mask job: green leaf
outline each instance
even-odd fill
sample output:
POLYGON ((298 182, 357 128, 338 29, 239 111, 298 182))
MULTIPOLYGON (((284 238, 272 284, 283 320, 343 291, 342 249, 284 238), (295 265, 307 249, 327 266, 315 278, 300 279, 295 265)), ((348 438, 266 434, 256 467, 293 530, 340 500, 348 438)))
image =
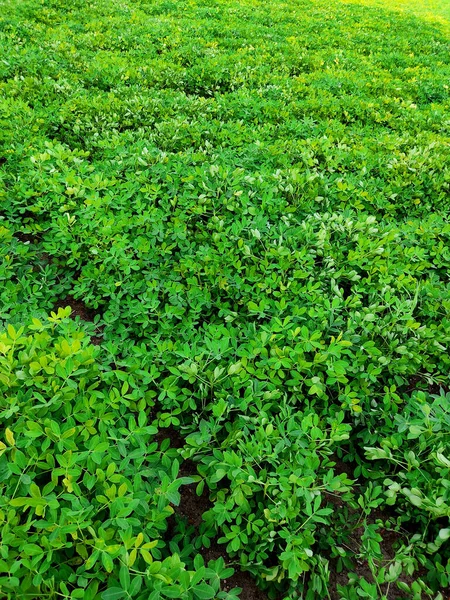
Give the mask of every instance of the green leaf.
POLYGON ((23 549, 24 554, 28 556, 36 556, 44 553, 44 551, 41 547, 36 544, 25 544, 24 548, 23 549))
POLYGON ((234 568, 230 567, 226 568, 224 570, 220 572, 220 579, 227 579, 233 575, 235 571, 234 568))
POLYGON ((143 578, 139 576, 137 576, 132 579, 128 592, 131 597, 136 596, 139 592, 141 588, 143 580, 143 578))
POLYGON ((169 598, 178 598, 179 600, 181 593, 181 588, 178 586, 169 586, 161 589, 161 594, 169 598))
POLYGON ((102 556, 102 563, 105 569, 108 573, 112 572, 114 567, 113 560, 109 554, 103 551, 102 556))
POLYGON ((104 591, 101 596, 102 600, 118 600, 126 597, 126 593, 122 588, 116 587, 111 587, 104 591))
POLYGON ((215 597, 215 592, 214 588, 206 583, 202 583, 193 587, 193 591, 196 598, 200 600, 208 600, 215 597))
POLYGON ((89 570, 94 566, 100 555, 100 552, 97 550, 95 550, 88 559, 85 564, 86 571, 87 570, 89 570))
POLYGON ((119 572, 119 577, 120 583, 121 585, 124 590, 128 590, 130 586, 130 574, 129 569, 125 566, 121 566, 119 572))
POLYGON ((9 501, 9 504, 14 507, 21 507, 29 505, 31 499, 30 498, 22 497, 16 497, 18 498, 14 498, 9 501))
POLYGON ((178 461, 176 459, 172 461, 171 473, 172 479, 176 479, 178 475, 180 466, 178 461))

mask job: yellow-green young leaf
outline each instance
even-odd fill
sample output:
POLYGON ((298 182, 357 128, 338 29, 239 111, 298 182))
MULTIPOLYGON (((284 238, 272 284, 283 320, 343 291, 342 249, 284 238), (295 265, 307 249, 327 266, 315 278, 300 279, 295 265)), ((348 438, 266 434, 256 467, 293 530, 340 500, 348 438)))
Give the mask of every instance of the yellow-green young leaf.
POLYGON ((272 581, 277 577, 279 570, 280 566, 271 568, 270 573, 268 573, 265 575, 265 579, 268 581, 272 581))
POLYGON ((88 570, 92 568, 95 564, 96 563, 99 556, 99 551, 94 551, 93 553, 88 559, 85 564, 85 569, 88 570))
POLYGON ((88 558, 88 553, 85 545, 80 543, 76 545, 76 550, 79 555, 85 560, 89 559, 88 558))
POLYGON ((18 507, 28 506, 30 502, 30 498, 22 497, 19 497, 11 499, 9 503, 11 506, 18 507))
POLYGON ((121 484, 118 490, 118 497, 123 497, 127 491, 128 487, 126 483, 122 483, 124 484, 121 484))
POLYGON ((0 441, 0 456, 4 453, 7 447, 4 443, 0 441))
POLYGON ((161 571, 162 563, 158 561, 155 561, 150 565, 148 569, 148 573, 152 575, 159 573, 161 571))
POLYGON ((142 532, 140 532, 137 536, 135 542, 135 547, 138 548, 142 543, 144 539, 144 536, 142 532))
POLYGON ((237 362, 229 366, 228 371, 228 375, 231 375, 236 374, 240 372, 242 368, 242 365, 240 361, 237 362))
POLYGON ((141 549, 141 554, 144 559, 146 563, 150 564, 153 562, 153 558, 150 553, 146 550, 145 549, 141 549))
POLYGON ((10 348, 11 346, 11 344, 6 344, 2 341, 0 341, 0 353, 2 354, 6 354, 10 348))
POLYGON ((77 428, 73 427, 64 432, 61 437, 61 439, 66 439, 72 436, 73 436, 76 431, 76 429, 77 428))
POLYGON ((445 457, 441 452, 437 452, 436 455, 437 462, 442 466, 446 467, 450 467, 450 460, 445 457))
POLYGON ((158 540, 153 540, 153 541, 145 543, 141 548, 149 550, 157 546, 158 542, 158 540))
POLYGON ((408 497, 411 503, 416 506, 419 507, 421 506, 423 502, 421 498, 413 494, 409 494, 408 497))
POLYGON ((34 483, 31 483, 29 488, 30 494, 32 498, 40 498, 41 496, 40 488, 34 483))
POLYGON ((0 373, 0 382, 4 384, 5 386, 10 387, 11 382, 11 378, 2 373, 0 373))
POLYGON ((133 549, 128 556, 127 562, 127 566, 130 567, 132 567, 136 560, 137 556, 137 550, 135 549, 133 549))
POLYGON ((5 431, 5 437, 7 441, 10 446, 15 446, 15 440, 13 432, 8 428, 6 428, 5 431))
POLYGON ((106 476, 109 478, 110 477, 114 474, 116 466, 115 463, 110 463, 107 468, 106 472, 106 476))
POLYGON ((113 561, 110 555, 104 552, 102 554, 102 563, 105 569, 108 573, 111 573, 114 567, 113 561))

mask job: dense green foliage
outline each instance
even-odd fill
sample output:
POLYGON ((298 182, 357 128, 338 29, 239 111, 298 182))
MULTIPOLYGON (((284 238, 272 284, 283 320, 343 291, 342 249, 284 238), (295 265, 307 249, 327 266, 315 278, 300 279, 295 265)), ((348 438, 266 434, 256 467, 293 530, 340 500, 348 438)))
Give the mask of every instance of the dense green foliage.
POLYGON ((225 0, 161 1, 6 0, 0 3, 0 314, 0 425, 0 591, 4 598, 84 598, 88 600, 235 599, 240 590, 221 591, 221 581, 232 574, 225 562, 250 572, 271 599, 437 598, 450 584, 450 355, 450 154, 449 41, 447 28, 408 14, 331 0, 267 2, 225 0), (212 501, 198 528, 176 511, 184 485, 192 484, 212 501), (81 301, 93 318, 84 322, 58 307, 81 301), (204 561, 201 554, 217 539, 226 559, 204 561), (172 448, 164 430, 183 436, 183 448, 172 448))

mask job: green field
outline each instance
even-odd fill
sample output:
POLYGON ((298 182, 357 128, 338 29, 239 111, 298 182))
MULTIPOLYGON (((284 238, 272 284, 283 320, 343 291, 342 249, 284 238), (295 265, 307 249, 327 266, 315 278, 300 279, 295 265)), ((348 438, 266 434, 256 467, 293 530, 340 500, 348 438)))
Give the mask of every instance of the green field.
POLYGON ((346 2, 361 6, 374 7, 396 11, 408 15, 412 15, 427 20, 432 23, 438 24, 448 31, 450 24, 450 3, 446 0, 346 0, 346 2))
POLYGON ((0 0, 0 600, 212 600, 346 600, 447 599, 450 579, 450 2, 446 0, 291 0, 284 2, 245 0, 0 0))

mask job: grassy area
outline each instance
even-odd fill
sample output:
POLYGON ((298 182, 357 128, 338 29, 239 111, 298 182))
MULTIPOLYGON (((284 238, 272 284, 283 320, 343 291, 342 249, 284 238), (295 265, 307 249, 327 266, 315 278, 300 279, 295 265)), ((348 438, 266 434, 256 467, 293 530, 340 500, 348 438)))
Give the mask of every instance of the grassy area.
POLYGON ((448 29, 450 25, 450 3, 446 0, 389 0, 389 3, 385 0, 344 0, 348 3, 353 3, 357 5, 362 5, 395 11, 408 15, 413 15, 439 25, 444 29, 448 29))
POLYGON ((9 0, 0 2, 0 430, 0 597, 10 599, 150 600, 355 599, 441 599, 450 582, 450 353, 450 193, 449 7, 447 2, 303 0, 274 3, 244 0, 63 1, 9 0))

